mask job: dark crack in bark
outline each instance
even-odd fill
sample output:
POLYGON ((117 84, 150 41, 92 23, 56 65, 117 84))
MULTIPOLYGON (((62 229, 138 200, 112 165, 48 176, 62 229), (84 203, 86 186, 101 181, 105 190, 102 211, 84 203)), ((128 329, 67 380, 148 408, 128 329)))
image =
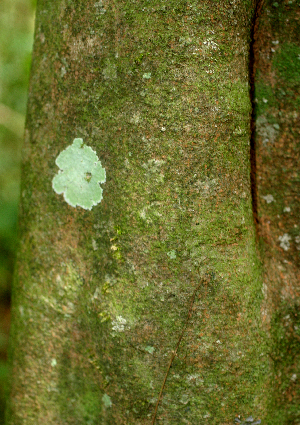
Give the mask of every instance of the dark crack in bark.
POLYGON ((255 10, 252 23, 251 32, 251 39, 249 55, 249 71, 250 93, 250 98, 252 105, 252 109, 250 121, 251 134, 250 143, 250 157, 251 169, 250 176, 251 186, 252 202, 253 216, 257 234, 258 232, 258 227, 257 198, 257 191, 256 168, 256 151, 255 128, 255 116, 256 112, 255 103, 255 80, 256 66, 258 59, 258 41, 257 37, 258 33, 259 20, 263 6, 265 0, 255 0, 255 10))

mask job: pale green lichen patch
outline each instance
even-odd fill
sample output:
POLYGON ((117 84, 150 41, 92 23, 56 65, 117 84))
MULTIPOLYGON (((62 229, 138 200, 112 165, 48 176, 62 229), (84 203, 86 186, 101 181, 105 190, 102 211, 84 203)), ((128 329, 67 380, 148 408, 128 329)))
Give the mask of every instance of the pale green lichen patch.
POLYGON ((117 69, 115 64, 108 60, 106 62, 106 66, 103 71, 103 75, 104 79, 108 80, 112 79, 116 79, 117 77, 117 69))
POLYGON ((155 348, 151 346, 146 346, 145 348, 145 352, 146 350, 149 354, 153 354, 155 350, 155 348))
POLYGON ((168 257, 171 259, 176 259, 176 251, 174 250, 170 250, 172 251, 167 252, 168 257))
POLYGON ((112 406, 111 398, 106 394, 104 394, 102 398, 102 401, 105 407, 107 408, 112 406))
POLYGON ((60 153, 56 160, 56 164, 60 169, 58 173, 52 180, 52 187, 57 194, 64 194, 64 198, 67 203, 74 207, 79 206, 85 209, 91 210, 91 208, 101 202, 103 189, 98 184, 106 182, 106 173, 100 162, 96 153, 89 147, 84 144, 82 138, 75 138, 72 145, 68 146, 65 150, 60 153))

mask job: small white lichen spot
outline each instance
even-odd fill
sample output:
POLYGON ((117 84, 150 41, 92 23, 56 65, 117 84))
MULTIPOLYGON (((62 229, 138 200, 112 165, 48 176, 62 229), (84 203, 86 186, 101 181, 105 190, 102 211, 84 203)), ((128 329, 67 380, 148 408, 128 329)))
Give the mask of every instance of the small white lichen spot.
POLYGON ((131 123, 134 124, 138 124, 141 118, 141 115, 139 111, 135 113, 134 113, 131 119, 130 120, 131 123))
POLYGON ((62 151, 56 159, 56 164, 60 169, 52 181, 52 187, 57 194, 63 194, 65 201, 70 205, 74 207, 80 206, 85 209, 90 210, 96 205, 101 202, 103 190, 98 184, 106 182, 106 173, 100 162, 96 153, 88 146, 83 143, 83 139, 79 138, 75 138, 72 144, 62 151))
POLYGON ((219 48, 217 43, 215 43, 211 38, 206 40, 203 43, 204 46, 209 49, 216 50, 219 48))
POLYGON ((61 77, 65 77, 64 76, 67 72, 65 67, 63 65, 61 68, 61 77))
POLYGON ((182 394, 180 399, 179 402, 185 405, 186 404, 189 402, 189 396, 186 394, 182 394))
POLYGON ((146 346, 145 348, 145 352, 146 350, 149 354, 153 354, 155 350, 155 348, 151 346, 146 346))
POLYGON ((94 239, 92 239, 92 246, 94 251, 98 250, 98 246, 96 240, 94 239))
POLYGON ((280 242, 280 247, 284 249, 286 251, 290 248, 290 244, 289 242, 292 238, 291 236, 286 233, 281 236, 278 237, 278 239, 280 242))
POLYGON ((104 394, 102 398, 102 401, 106 409, 107 408, 108 408, 112 406, 112 402, 110 396, 106 394, 104 394))
POLYGON ((176 251, 174 250, 170 250, 172 251, 167 252, 168 257, 171 259, 176 259, 176 251))
POLYGON ((102 0, 99 1, 94 4, 94 6, 96 9, 98 14, 102 15, 106 12, 106 8, 105 10, 102 0))
POLYGON ((262 196, 262 197, 268 204, 274 201, 274 197, 270 194, 269 194, 265 196, 262 196))
POLYGON ((112 329, 117 332, 123 332, 125 330, 125 326, 127 322, 126 319, 121 316, 117 316, 115 321, 114 319, 112 322, 112 329))
POLYGON ((104 77, 104 79, 116 79, 117 77, 117 69, 116 65, 108 60, 107 62, 106 60, 106 66, 103 70, 102 74, 104 77))

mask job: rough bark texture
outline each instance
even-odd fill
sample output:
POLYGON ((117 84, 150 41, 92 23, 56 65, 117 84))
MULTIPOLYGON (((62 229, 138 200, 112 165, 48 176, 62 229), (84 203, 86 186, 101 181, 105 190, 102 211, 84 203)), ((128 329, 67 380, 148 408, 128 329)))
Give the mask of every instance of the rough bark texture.
POLYGON ((67 424, 231 424, 235 416, 264 418, 268 395, 269 364, 260 311, 263 296, 260 264, 256 253, 250 189, 250 112, 248 66, 252 3, 246 0, 199 1, 161 0, 136 1, 40 0, 38 4, 33 63, 24 151, 20 231, 21 239, 14 285, 11 341, 12 369, 12 389, 6 425, 67 424), (71 207, 52 190, 51 182, 58 169, 54 158, 78 136, 98 153, 107 175, 102 202, 90 211, 71 207))
POLYGON ((261 250, 264 266, 264 281, 263 285, 265 300, 263 307, 263 319, 267 326, 272 340, 271 354, 274 368, 273 385, 274 393, 273 404, 269 407, 275 424, 300 424, 300 306, 299 302, 300 292, 300 230, 299 226, 300 208, 300 178, 299 174, 300 148, 299 138, 300 130, 299 110, 300 104, 300 44, 299 40, 300 28, 300 12, 299 3, 291 0, 276 2, 265 0, 260 18, 256 44, 256 86, 255 90, 257 151, 258 215, 261 250))

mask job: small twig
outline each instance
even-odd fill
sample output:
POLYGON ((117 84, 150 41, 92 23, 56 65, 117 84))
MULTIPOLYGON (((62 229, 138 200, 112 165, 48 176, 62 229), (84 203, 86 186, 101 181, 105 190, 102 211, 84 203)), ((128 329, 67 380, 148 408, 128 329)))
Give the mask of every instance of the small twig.
POLYGON ((167 369, 161 389, 159 394, 154 413, 152 421, 152 425, 154 425, 156 420, 157 412, 160 401, 162 397, 162 395, 168 375, 174 359, 177 353, 180 344, 188 323, 191 317, 192 313, 192 309, 194 302, 196 294, 199 288, 204 281, 204 279, 202 279, 194 291, 194 292, 191 298, 190 306, 186 321, 185 322, 183 329, 180 335, 174 351, 172 355, 167 369))

